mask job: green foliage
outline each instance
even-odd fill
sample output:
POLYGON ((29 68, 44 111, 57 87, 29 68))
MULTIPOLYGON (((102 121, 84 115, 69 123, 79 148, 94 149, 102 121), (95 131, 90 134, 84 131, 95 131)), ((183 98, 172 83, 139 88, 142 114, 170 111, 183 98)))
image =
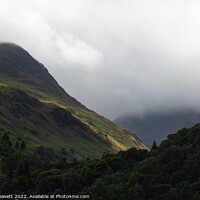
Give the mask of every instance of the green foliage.
MULTIPOLYGON (((199 199, 200 183, 200 174, 199 170, 200 164, 199 160, 200 154, 200 146, 197 142, 199 139, 200 130, 199 125, 189 129, 183 129, 174 135, 170 135, 166 141, 163 141, 159 147, 153 149, 149 152, 145 150, 137 150, 133 148, 126 151, 122 151, 114 155, 108 154, 104 154, 101 159, 93 160, 88 159, 85 161, 80 162, 76 160, 72 163, 68 163, 64 160, 51 164, 38 167, 39 165, 32 166, 31 161, 38 163, 36 158, 23 157, 17 154, 13 147, 3 140, 1 140, 1 148, 3 147, 7 150, 1 155, 4 157, 2 166, 5 176, 0 177, 0 192, 3 194, 16 193, 42 193, 50 194, 54 193, 65 194, 89 194, 91 199, 98 200, 108 199, 135 200, 182 200, 186 199, 195 200, 199 199)), ((67 150, 62 149, 63 153, 67 150)), ((6 136, 6 141, 9 140, 6 136)))
POLYGON ((50 194, 54 193, 55 190, 59 189, 63 189, 62 186, 62 176, 56 175, 49 175, 49 176, 42 178, 39 180, 36 186, 36 193, 41 194, 50 194))

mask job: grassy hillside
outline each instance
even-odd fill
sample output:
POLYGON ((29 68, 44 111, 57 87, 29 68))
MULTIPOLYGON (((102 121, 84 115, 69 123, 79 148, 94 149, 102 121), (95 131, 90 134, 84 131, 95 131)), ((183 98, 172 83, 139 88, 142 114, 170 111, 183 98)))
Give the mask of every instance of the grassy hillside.
MULTIPOLYGON (((26 92, 40 101, 46 104, 57 106, 66 110, 67 112, 72 114, 76 119, 80 121, 88 127, 89 127, 92 132, 95 133, 95 137, 100 141, 104 141, 106 145, 114 151, 125 150, 131 147, 135 147, 139 149, 146 148, 140 140, 134 134, 118 125, 92 111, 88 109, 75 99, 67 94, 58 84, 43 65, 30 56, 30 54, 20 47, 16 45, 12 44, 4 43, 0 43, 0 83, 6 85, 13 86, 22 90, 26 92)), ((16 122, 13 126, 18 125, 16 122)))
POLYGON ((113 150, 108 142, 99 137, 91 128, 76 118, 68 111, 51 103, 44 103, 39 101, 35 98, 28 95, 21 90, 3 85, 0 85, 0 129, 3 135, 7 132, 13 145, 25 141, 27 151, 37 152, 42 147, 46 154, 51 154, 46 159, 50 161, 54 161, 62 157, 64 157, 69 160, 73 158, 81 159, 89 157, 94 158, 100 157, 105 151, 113 152, 113 150))
POLYGON ((142 148, 146 148, 144 144, 137 138, 137 136, 130 131, 103 117, 99 115, 92 111, 81 108, 72 108, 74 112, 74 115, 84 123, 86 124, 94 131, 99 135, 100 135, 104 138, 108 138, 107 139, 111 144, 114 150, 126 150, 131 147, 135 147, 139 149, 142 148))

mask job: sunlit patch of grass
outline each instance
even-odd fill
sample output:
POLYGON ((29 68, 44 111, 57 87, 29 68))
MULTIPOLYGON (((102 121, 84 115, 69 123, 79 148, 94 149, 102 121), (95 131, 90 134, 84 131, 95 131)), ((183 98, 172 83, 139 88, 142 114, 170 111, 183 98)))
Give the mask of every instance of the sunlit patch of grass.
POLYGON ((55 101, 51 100, 47 100, 39 99, 40 102, 48 104, 53 104, 64 109, 70 108, 68 107, 58 103, 55 101))
POLYGON ((8 85, 3 83, 0 83, 0 86, 7 87, 8 87, 8 85))
POLYGON ((146 148, 140 141, 133 137, 133 135, 127 130, 125 134, 124 128, 105 118, 96 114, 95 112, 81 108, 73 107, 74 112, 74 116, 81 120, 82 122, 86 124, 94 131, 98 134, 99 132, 103 133, 102 135, 107 137, 107 141, 108 140, 112 143, 112 148, 118 151, 119 150, 125 150, 134 146, 134 147, 139 148, 146 148))
MULTIPOLYGON (((107 135, 107 139, 114 145, 114 149, 117 150, 127 150, 127 147, 123 144, 127 141, 121 141, 121 143, 115 138, 116 136, 114 135, 112 130, 105 126, 105 124, 100 121, 95 115, 96 115, 96 113, 88 111, 83 109, 77 108, 73 108, 75 111, 74 116, 79 119, 84 123, 88 125, 92 130, 98 134, 100 132, 105 133, 103 134, 107 135), (82 114, 84 115, 81 115, 82 114)), ((63 105, 53 101, 40 100, 41 102, 49 104, 54 104, 64 109, 69 109, 69 107, 63 105)), ((123 140, 123 139, 124 138, 120 139, 123 140)), ((119 138, 118 139, 119 141, 119 138)))

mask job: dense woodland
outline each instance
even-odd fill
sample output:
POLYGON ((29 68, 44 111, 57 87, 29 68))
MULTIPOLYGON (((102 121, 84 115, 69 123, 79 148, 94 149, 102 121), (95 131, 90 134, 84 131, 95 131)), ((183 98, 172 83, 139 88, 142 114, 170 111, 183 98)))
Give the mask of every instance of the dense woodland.
POLYGON ((11 144, 8 133, 1 134, 0 148, 1 158, 0 194, 90 194, 90 199, 99 200, 103 200, 107 199, 114 200, 189 200, 200 200, 200 125, 198 124, 190 129, 184 128, 173 135, 169 135, 167 140, 163 141, 159 147, 154 142, 151 151, 131 149, 127 151, 122 151, 114 155, 108 154, 104 154, 101 159, 92 160, 88 159, 81 161, 74 160, 73 162, 69 163, 64 159, 52 164, 43 162, 35 155, 24 155, 23 150, 27 146, 22 140, 15 144, 11 144))

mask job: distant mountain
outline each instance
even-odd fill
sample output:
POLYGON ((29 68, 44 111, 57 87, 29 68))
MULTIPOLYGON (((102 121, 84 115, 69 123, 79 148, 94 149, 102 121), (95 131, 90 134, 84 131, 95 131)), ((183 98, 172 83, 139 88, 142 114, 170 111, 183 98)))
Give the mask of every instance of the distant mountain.
POLYGON ((58 84, 43 65, 36 60, 26 51, 21 47, 17 45, 8 43, 0 43, 0 129, 2 135, 9 133, 10 138, 12 145, 25 141, 27 151, 36 152, 43 155, 46 159, 51 161, 64 156, 71 159, 77 158, 81 159, 89 157, 94 158, 100 157, 105 152, 115 152, 121 150, 125 150, 131 147, 137 147, 139 150, 147 147, 139 140, 135 134, 88 109, 74 98, 67 94, 58 84))
POLYGON ((168 113, 150 113, 145 115, 141 117, 140 116, 128 115, 121 116, 115 119, 114 121, 132 131, 134 130, 134 131, 137 135, 144 143, 146 145, 150 148, 151 147, 154 140, 156 140, 157 144, 158 144, 163 140, 167 138, 168 134, 172 134, 184 127, 187 128, 191 127, 200 122, 200 114, 199 112, 195 112, 191 110, 186 110, 188 111, 176 111, 168 113))

